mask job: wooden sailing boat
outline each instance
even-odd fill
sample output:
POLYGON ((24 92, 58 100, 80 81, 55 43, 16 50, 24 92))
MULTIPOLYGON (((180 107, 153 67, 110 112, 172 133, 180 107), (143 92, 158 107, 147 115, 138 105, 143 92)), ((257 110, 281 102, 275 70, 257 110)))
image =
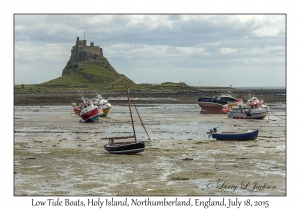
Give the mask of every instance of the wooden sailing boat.
POLYGON ((109 140, 108 144, 104 145, 105 150, 110 153, 119 154, 126 154, 139 153, 144 151, 145 147, 145 142, 147 141, 137 141, 137 139, 134 124, 130 100, 131 97, 131 99, 135 108, 141 123, 148 137, 148 141, 150 141, 150 138, 143 123, 132 98, 128 88, 126 84, 126 89, 128 100, 128 104, 130 112, 131 122, 133 130, 133 134, 132 136, 120 137, 116 137, 104 138, 102 139, 107 139, 109 140), (124 142, 120 141, 118 141, 122 139, 134 139, 134 141, 128 141, 124 142))

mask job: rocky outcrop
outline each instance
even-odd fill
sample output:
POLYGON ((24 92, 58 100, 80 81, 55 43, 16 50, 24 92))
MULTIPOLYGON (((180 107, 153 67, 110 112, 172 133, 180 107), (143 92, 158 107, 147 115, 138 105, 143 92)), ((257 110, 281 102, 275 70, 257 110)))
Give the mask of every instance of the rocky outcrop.
POLYGON ((81 52, 76 52, 72 54, 67 64, 63 70, 62 72, 62 76, 66 74, 71 74, 79 71, 82 70, 83 65, 86 64, 93 64, 98 65, 111 71, 117 73, 117 72, 111 65, 107 59, 103 56, 96 54, 95 54, 88 52, 83 51, 81 52))
POLYGON ((113 68, 109 62, 103 55, 102 48, 93 45, 89 46, 86 45, 86 40, 79 40, 78 36, 76 43, 76 44, 72 49, 70 58, 62 72, 62 76, 68 74, 76 73, 76 72, 80 71, 85 64, 93 64, 98 65, 111 71, 115 73, 117 73, 117 71, 113 68))

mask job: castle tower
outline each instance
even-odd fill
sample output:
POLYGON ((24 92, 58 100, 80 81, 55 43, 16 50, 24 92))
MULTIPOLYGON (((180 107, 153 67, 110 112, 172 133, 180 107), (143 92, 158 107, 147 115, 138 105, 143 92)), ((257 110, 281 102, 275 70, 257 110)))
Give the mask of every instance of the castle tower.
POLYGON ((77 37, 76 44, 76 48, 75 46, 76 50, 77 51, 78 51, 79 39, 79 37, 77 37))

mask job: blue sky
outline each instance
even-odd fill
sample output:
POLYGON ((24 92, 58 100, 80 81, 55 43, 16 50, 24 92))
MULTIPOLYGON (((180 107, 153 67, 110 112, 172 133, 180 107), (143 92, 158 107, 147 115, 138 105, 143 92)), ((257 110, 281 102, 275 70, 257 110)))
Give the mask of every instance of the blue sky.
POLYGON ((269 86, 285 86, 286 78, 286 17, 284 13, 262 15, 254 14, 175 14, 166 13, 162 14, 125 14, 105 15, 97 14, 93 15, 87 14, 74 15, 68 14, 14 14, 14 47, 15 65, 14 74, 15 84, 38 84, 61 76, 62 71, 70 57, 71 48, 75 43, 76 37, 85 38, 87 43, 94 42, 96 46, 102 47, 105 56, 117 72, 124 74, 137 83, 184 82, 189 85, 196 86, 269 86))

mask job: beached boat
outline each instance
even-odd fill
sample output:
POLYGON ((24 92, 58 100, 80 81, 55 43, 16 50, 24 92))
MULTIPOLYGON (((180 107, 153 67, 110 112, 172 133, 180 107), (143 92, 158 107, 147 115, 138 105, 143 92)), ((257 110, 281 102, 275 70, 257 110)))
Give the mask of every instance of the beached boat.
MULTIPOLYGON (((91 99, 90 99, 93 103, 94 106, 98 106, 98 108, 102 110, 103 114, 99 117, 105 117, 107 116, 109 111, 110 111, 111 105, 108 101, 109 100, 104 99, 100 94, 96 93, 96 97, 91 99)), ((84 97, 82 95, 82 91, 80 90, 78 90, 78 92, 81 96, 83 103, 77 106, 76 105, 75 103, 72 104, 74 113, 78 115, 80 115, 82 106, 80 106, 84 103, 85 103, 84 97)))
POLYGON ((263 104, 264 102, 263 100, 259 100, 255 97, 251 97, 247 102, 248 103, 244 105, 242 99, 237 99, 237 105, 235 106, 228 107, 223 109, 223 111, 227 113, 228 117, 234 118, 245 119, 262 119, 266 117, 269 111, 269 107, 268 106, 263 104))
POLYGON ((100 117, 104 114, 103 113, 102 109, 97 106, 93 104, 93 100, 88 100, 86 101, 82 95, 82 91, 79 91, 79 92, 81 96, 81 100, 84 102, 79 105, 77 107, 75 103, 72 103, 73 109, 76 114, 79 115, 84 122, 97 122, 99 118, 100 117))
POLYGON ((100 117, 104 114, 103 113, 102 109, 97 106, 94 105, 92 100, 90 100, 85 102, 78 107, 80 110, 79 116, 81 117, 84 122, 97 122, 99 118, 100 117))
POLYGON ((108 101, 109 100, 104 99, 101 95, 101 94, 96 93, 96 97, 93 100, 94 104, 96 105, 103 110, 103 115, 100 117, 104 117, 107 116, 108 112, 110 111, 111 105, 108 101))
POLYGON ((198 98, 198 105, 199 105, 201 109, 200 113, 205 114, 224 114, 224 111, 221 110, 225 107, 223 106, 226 105, 236 102, 236 98, 235 98, 229 94, 225 94, 219 96, 210 98, 204 97, 202 97, 198 98))
POLYGON ((245 132, 241 133, 233 132, 219 132, 218 133, 217 128, 213 128, 206 134, 209 134, 209 138, 211 135, 212 137, 213 138, 217 140, 253 140, 257 138, 259 130, 249 130, 245 132))
MULTIPOLYGON (((145 142, 134 142, 136 141, 130 142, 115 142, 115 140, 124 139, 125 139, 125 137, 120 137, 122 138, 113 137, 115 138, 109 138, 109 143, 105 145, 104 146, 105 150, 110 153, 115 154, 131 154, 143 152, 145 149, 145 142)), ((135 136, 130 136, 126 138, 135 138, 133 137, 135 136)))
POLYGON ((108 139, 108 144, 104 145, 105 150, 110 153, 117 154, 126 154, 139 153, 144 151, 145 147, 145 142, 150 141, 150 137, 149 136, 138 112, 132 97, 127 86, 126 84, 126 89, 128 100, 128 104, 130 113, 131 123, 133 131, 133 136, 117 137, 101 138, 104 139, 108 139), (137 138, 132 113, 131 105, 130 101, 132 101, 137 114, 144 129, 144 130, 148 137, 148 140, 144 141, 139 140, 138 142, 137 138), (132 141, 128 141, 127 139, 133 139, 132 141), (125 138, 125 141, 121 141, 124 140, 125 138))
POLYGON ((252 107, 248 107, 250 108, 242 109, 244 110, 233 109, 227 113, 228 117, 234 118, 245 119, 262 119, 266 117, 269 111, 268 108, 256 107, 258 108, 252 107))

